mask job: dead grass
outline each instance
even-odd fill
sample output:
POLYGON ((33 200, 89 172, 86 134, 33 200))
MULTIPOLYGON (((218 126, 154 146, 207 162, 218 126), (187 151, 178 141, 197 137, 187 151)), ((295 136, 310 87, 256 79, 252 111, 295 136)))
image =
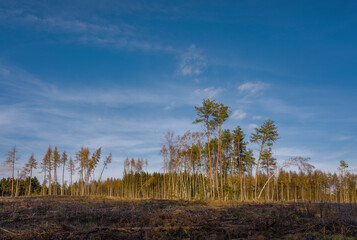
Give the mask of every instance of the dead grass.
POLYGON ((33 198, 20 198, 16 199, 4 198, 0 200, 0 239, 7 239, 208 239, 348 239, 354 239, 353 236, 357 236, 357 204, 319 203, 269 203, 263 204, 228 202, 218 202, 155 200, 142 200, 128 201, 111 198, 63 197, 35 197, 33 198))

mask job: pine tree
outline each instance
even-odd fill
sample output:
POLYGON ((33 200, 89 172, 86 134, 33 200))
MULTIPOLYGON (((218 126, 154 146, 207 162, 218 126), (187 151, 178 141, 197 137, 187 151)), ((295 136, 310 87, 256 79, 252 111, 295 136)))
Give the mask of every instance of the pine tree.
POLYGON ((210 145, 209 147, 210 139, 210 134, 215 130, 217 126, 217 122, 213 119, 214 115, 217 111, 218 105, 215 101, 215 100, 211 101, 210 99, 203 99, 202 106, 203 107, 199 107, 195 106, 196 111, 199 118, 198 118, 193 122, 194 124, 201 123, 202 123, 203 126, 205 130, 207 139, 208 147, 208 156, 209 164, 208 162, 209 170, 209 184, 210 192, 212 193, 212 183, 211 156, 210 145))
POLYGON ((53 154, 52 159, 52 164, 54 172, 54 178, 53 180, 54 184, 53 188, 54 186, 53 192, 54 190, 54 195, 57 195, 57 186, 58 182, 57 175, 57 167, 59 166, 61 159, 60 160, 60 155, 58 151, 57 147, 56 145, 52 153, 53 154))
POLYGON ((71 196, 73 196, 73 189, 72 178, 74 174, 75 168, 75 164, 72 158, 73 157, 70 157, 68 163, 67 170, 69 171, 70 175, 70 180, 71 192, 71 196))
MULTIPOLYGON (((272 172, 276 166, 276 158, 273 157, 272 149, 270 148, 268 149, 264 149, 262 153, 261 160, 261 168, 266 170, 268 180, 272 172)), ((266 189, 267 195, 267 200, 270 200, 270 187, 269 182, 266 189)))
POLYGON ((239 176, 240 186, 240 200, 243 201, 243 166, 244 154, 246 150, 246 145, 248 144, 244 141, 245 135, 240 126, 237 126, 235 130, 233 132, 234 148, 236 149, 235 151, 238 155, 239 176))
POLYGON ((31 193, 31 185, 33 169, 37 169, 37 162, 35 158, 33 153, 32 153, 29 159, 28 163, 26 163, 25 167, 24 172, 29 174, 30 179, 29 182, 29 187, 28 194, 30 197, 31 193))
MULTIPOLYGON (((101 180, 104 170, 105 169, 106 169, 109 163, 110 164, 112 161, 112 153, 109 153, 109 155, 105 157, 105 161, 103 162, 103 166, 100 176, 98 180, 99 185, 100 183, 100 188, 102 184, 101 181, 101 180)), ((101 192, 100 194, 102 194, 101 192)), ((100 189, 101 191, 101 188, 100 189)))
POLYGON ((61 192, 61 196, 65 195, 64 194, 64 176, 66 163, 68 159, 68 157, 66 153, 66 152, 65 150, 62 154, 61 158, 62 170, 63 170, 62 173, 62 179, 61 192))
POLYGON ((253 151, 252 149, 248 149, 245 153, 244 155, 246 164, 246 167, 249 175, 248 178, 248 187, 246 187, 250 190, 251 194, 251 199, 253 199, 252 183, 253 177, 253 169, 254 165, 256 165, 253 151))
MULTIPOLYGON (((232 112, 228 109, 231 107, 227 106, 226 106, 221 103, 217 105, 217 108, 215 112, 214 110, 213 117, 214 115, 214 120, 218 126, 218 158, 216 159, 217 163, 218 163, 219 160, 220 169, 221 193, 221 197, 223 200, 223 181, 222 166, 221 141, 221 131, 222 125, 228 118, 231 113, 232 112)), ((216 179, 217 177, 217 175, 218 169, 216 166, 216 179)), ((218 179, 215 180, 218 182, 218 179)), ((216 164, 217 167, 218 164, 217 164, 216 164)))
POLYGON ((260 147, 259 157, 258 157, 256 169, 255 184, 255 200, 258 200, 257 197, 258 178, 259 172, 259 165, 263 151, 265 146, 272 146, 274 142, 278 139, 278 133, 277 128, 272 120, 269 119, 264 122, 260 128, 255 128, 255 133, 252 133, 251 138, 251 142, 253 143, 257 143, 260 147))
POLYGON ((16 145, 14 145, 11 150, 7 153, 7 158, 4 163, 4 165, 8 165, 11 166, 12 170, 12 179, 11 196, 12 198, 14 195, 14 175, 15 163, 18 159, 19 161, 19 156, 16 156, 17 150, 16 145))
POLYGON ((86 171, 88 166, 89 158, 89 153, 90 155, 89 149, 82 146, 80 150, 76 153, 76 162, 80 163, 79 164, 79 169, 80 179, 81 195, 82 197, 85 193, 85 181, 86 171))
POLYGON ((43 191, 43 195, 45 195, 45 192, 46 182, 48 178, 49 187, 48 188, 48 194, 51 195, 52 195, 52 173, 51 175, 52 169, 52 150, 50 145, 43 159, 41 164, 42 166, 42 171, 44 172, 43 191), (48 173, 46 177, 46 175, 47 171, 48 173))

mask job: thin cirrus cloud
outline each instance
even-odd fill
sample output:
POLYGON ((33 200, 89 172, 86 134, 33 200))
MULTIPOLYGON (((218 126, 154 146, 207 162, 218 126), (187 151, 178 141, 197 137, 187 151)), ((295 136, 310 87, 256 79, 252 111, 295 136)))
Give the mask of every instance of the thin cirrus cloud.
POLYGON ((199 97, 201 98, 199 99, 206 98, 213 98, 217 97, 220 92, 222 92, 222 90, 221 88, 207 87, 209 88, 200 89, 196 89, 194 92, 195 95, 199 97))
MULTIPOLYGON (((49 85, 31 74, 17 68, 1 65, 7 79, 1 78, 0 84, 12 89, 17 86, 15 95, 22 96, 18 104, 4 104, 1 108, 0 126, 8 126, 2 132, 9 136, 21 127, 26 128, 26 131, 22 131, 22 136, 29 137, 35 137, 42 147, 56 139, 55 143, 64 148, 72 148, 83 144, 91 146, 103 146, 110 149, 129 149, 135 150, 143 148, 150 149, 144 142, 153 142, 167 130, 172 129, 180 133, 190 128, 192 120, 167 118, 151 119, 141 116, 123 117, 113 108, 106 108, 106 114, 98 116, 98 112, 86 111, 94 108, 89 105, 99 106, 98 110, 105 106, 131 105, 146 104, 161 105, 170 100, 169 93, 165 102, 161 100, 166 97, 162 95, 158 99, 156 94, 151 91, 132 90, 128 89, 119 91, 113 90, 99 90, 89 89, 85 90, 73 89, 59 89, 54 85, 49 85), (130 135, 135 135, 138 137, 133 139, 130 135), (61 126, 60 129, 54 126, 61 126), (31 101, 27 101, 30 96, 31 101), (72 103, 69 107, 67 103, 72 103)), ((221 89, 207 88, 197 92, 206 96, 216 95, 221 89)), ((18 143, 22 145, 26 143, 20 140, 18 143)), ((14 142, 8 139, 3 142, 14 142)))
POLYGON ((232 116, 232 119, 238 120, 242 120, 246 118, 247 114, 242 110, 238 110, 240 109, 236 110, 232 113, 231 118, 232 116))
POLYGON ((176 100, 173 94, 158 93, 154 91, 150 91, 139 89, 117 88, 113 87, 109 89, 96 89, 88 87, 88 88, 75 89, 71 88, 67 89, 63 89, 53 84, 46 82, 32 74, 22 69, 15 66, 10 66, 0 62, 0 86, 8 88, 13 92, 18 93, 15 95, 31 95, 37 98, 43 98, 47 101, 62 102, 67 102, 79 104, 103 104, 107 106, 133 105, 138 104, 164 104, 164 102, 170 102, 176 100), (166 101, 162 101, 162 99, 166 99, 166 101))
POLYGON ((254 120, 258 120, 262 119, 262 116, 258 115, 254 116, 251 118, 254 120))
POLYGON ((313 157, 316 156, 316 153, 311 151, 310 149, 291 147, 281 147, 274 150, 278 157, 279 156, 286 159, 290 157, 297 156, 309 157, 313 157))
POLYGON ((240 93, 244 93, 255 94, 260 92, 264 90, 268 87, 269 87, 269 84, 262 82, 245 82, 245 83, 239 86, 238 85, 238 90, 240 93))
POLYGON ((142 31, 131 25, 121 22, 114 24, 109 23, 101 19, 96 18, 96 23, 81 19, 72 15, 68 16, 56 15, 45 15, 40 16, 20 8, 18 9, 6 10, 0 11, 0 18, 4 23, 8 22, 12 25, 21 25, 30 27, 34 27, 38 30, 44 32, 49 32, 55 34, 66 34, 65 41, 75 41, 84 44, 88 44, 104 46, 116 48, 120 48, 137 49, 147 51, 160 51, 175 52, 176 50, 172 47, 168 45, 165 45, 157 41, 150 41, 150 36, 141 33, 142 31))
POLYGON ((259 127, 257 124, 253 123, 249 124, 248 125, 248 129, 253 130, 254 130, 254 129, 259 127))
MULTIPOLYGON (((224 89, 212 87, 197 89, 181 88, 174 85, 165 87, 165 92, 158 88, 149 89, 127 88, 114 87, 108 88, 94 88, 89 86, 85 88, 61 88, 54 84, 46 82, 34 75, 20 68, 6 64, 0 62, 0 86, 6 87, 15 93, 14 96, 24 96, 21 98, 32 96, 31 99, 53 104, 68 103, 78 106, 85 104, 96 105, 101 105, 109 107, 131 106, 140 104, 145 105, 160 106, 164 106, 165 110, 169 110, 175 107, 183 105, 194 105, 199 103, 204 98, 217 98, 224 89), (178 95, 186 97, 178 97, 178 95)), ((43 108, 42 106, 34 109, 44 112, 50 112, 58 115, 69 114, 52 108, 43 108)))
POLYGON ((183 76, 196 76, 201 74, 206 70, 207 66, 206 58, 203 55, 202 51, 199 49, 197 49, 195 45, 191 45, 181 56, 180 58, 180 62, 178 70, 178 73, 183 76))

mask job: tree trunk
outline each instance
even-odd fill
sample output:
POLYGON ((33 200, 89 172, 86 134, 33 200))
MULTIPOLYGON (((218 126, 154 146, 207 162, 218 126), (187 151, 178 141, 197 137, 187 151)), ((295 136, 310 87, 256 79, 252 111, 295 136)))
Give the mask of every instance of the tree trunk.
POLYGON ((19 170, 17 170, 17 176, 16 187, 16 191, 15 196, 18 197, 19 191, 19 170))
POLYGON ((12 184, 11 197, 15 196, 14 195, 13 191, 14 193, 14 165, 15 155, 12 161, 12 184))
POLYGON ((54 168, 54 177, 53 182, 54 180, 53 192, 56 197, 57 193, 57 167, 55 163, 54 168))
POLYGON ((44 196, 45 195, 46 185, 46 176, 47 178, 46 173, 46 168, 44 171, 44 176, 42 188, 42 195, 44 196))
POLYGON ((32 167, 30 167, 30 178, 29 187, 28 196, 32 195, 31 194, 31 187, 32 173, 32 167))
POLYGON ((209 190, 211 195, 210 197, 212 200, 212 180, 211 175, 212 177, 211 166, 211 160, 210 143, 210 138, 209 131, 208 126, 209 128, 209 123, 207 119, 206 123, 207 127, 207 140, 208 140, 207 144, 209 160, 209 190))
MULTIPOLYGON (((268 182, 267 187, 267 200, 270 201, 270 182, 268 182)), ((269 167, 270 167, 269 164, 269 159, 267 159, 267 176, 268 180, 270 176, 269 167)))
MULTIPOLYGON (((220 182, 221 186, 220 190, 221 189, 220 193, 221 197, 221 200, 223 200, 223 178, 222 174, 223 176, 222 165, 222 158, 221 141, 221 124, 222 126, 221 122, 219 125, 218 138, 218 153, 220 168, 220 182)), ((219 169, 215 170, 218 171, 218 170, 219 169)))
POLYGON ((239 168, 239 173, 240 189, 240 201, 243 201, 243 169, 241 153, 240 148, 240 139, 238 136, 238 152, 239 168))
POLYGON ((64 194, 64 177, 65 163, 63 163, 63 169, 62 180, 61 195, 62 197, 64 194))
POLYGON ((49 186, 48 190, 49 190, 48 194, 51 195, 52 195, 52 180, 51 171, 52 169, 47 170, 49 171, 48 177, 49 179, 49 186))
POLYGON ((262 153, 264 145, 264 143, 262 143, 260 151, 259 156, 257 163, 256 171, 255 182, 255 200, 259 200, 257 198, 257 189, 258 181, 259 169, 259 165, 261 158, 262 153))
POLYGON ((73 196, 73 190, 72 177, 73 173, 72 175, 72 170, 71 172, 70 180, 71 188, 71 196, 73 196))

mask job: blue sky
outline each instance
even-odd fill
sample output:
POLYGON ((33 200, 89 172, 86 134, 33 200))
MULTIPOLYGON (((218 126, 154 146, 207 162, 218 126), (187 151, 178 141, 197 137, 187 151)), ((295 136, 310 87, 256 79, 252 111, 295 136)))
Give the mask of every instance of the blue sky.
MULTIPOLYGON (((20 168, 33 152, 38 160, 42 159, 49 144, 58 146, 60 151, 66 150, 71 156, 83 145, 93 149, 102 146, 104 156, 112 151, 114 161, 104 176, 121 176, 124 157, 141 157, 149 159, 149 171, 160 171, 162 161, 158 153, 166 131, 170 130, 181 136, 186 130, 199 131, 201 127, 191 124, 196 116, 194 106, 200 104, 203 98, 211 97, 231 107, 232 115, 223 128, 233 129, 240 124, 247 135, 267 118, 275 119, 281 138, 274 147, 279 163, 295 155, 310 157, 315 166, 326 171, 335 171, 341 159, 349 163, 351 169, 357 169, 356 153, 357 135, 357 46, 357 3, 353 1, 135 1, 0 1, 0 136, 0 161, 4 160, 7 151, 16 143, 21 157, 17 167, 20 168)), ((6 168, 1 167, 0 177, 10 175, 6 168)))

